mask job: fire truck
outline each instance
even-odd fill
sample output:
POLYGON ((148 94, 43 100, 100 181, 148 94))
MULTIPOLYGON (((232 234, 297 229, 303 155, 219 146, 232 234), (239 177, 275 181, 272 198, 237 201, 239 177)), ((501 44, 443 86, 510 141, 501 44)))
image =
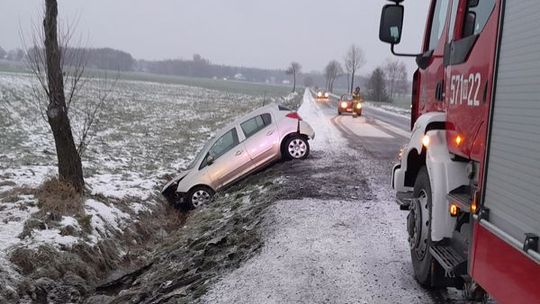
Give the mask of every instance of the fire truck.
POLYGON ((540 0, 431 0, 421 54, 398 53, 395 47, 401 42, 405 7, 402 0, 395 0, 384 6, 381 17, 379 39, 390 44, 393 55, 415 57, 418 67, 413 76, 411 115, 411 137, 400 153, 400 161, 393 167, 392 182, 400 209, 407 211, 407 232, 415 278, 424 288, 457 287, 474 299, 486 299, 486 293, 500 303, 540 303, 540 257, 539 250, 540 220, 540 0))

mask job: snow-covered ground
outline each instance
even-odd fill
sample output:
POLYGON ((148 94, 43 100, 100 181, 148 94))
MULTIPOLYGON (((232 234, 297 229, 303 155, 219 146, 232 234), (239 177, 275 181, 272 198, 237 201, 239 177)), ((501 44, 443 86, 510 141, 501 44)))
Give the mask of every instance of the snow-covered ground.
POLYGON ((387 103, 383 103, 371 102, 368 101, 364 103, 366 106, 371 107, 377 108, 378 110, 383 111, 389 114, 397 115, 403 117, 409 118, 411 114, 411 110, 406 108, 404 108, 387 103))
MULTIPOLYGON (((151 211, 153 206, 159 203, 159 189, 169 176, 184 167, 213 132, 229 120, 262 104, 268 97, 246 95, 173 84, 133 81, 118 81, 103 109, 92 135, 93 139, 82 158, 88 195, 83 198, 83 211, 90 223, 90 230, 82 234, 84 224, 77 216, 64 216, 52 225, 39 225, 23 235, 24 223, 40 210, 35 191, 45 180, 56 175, 56 157, 50 129, 36 105, 33 92, 36 82, 30 75, 14 73, 0 73, 0 284, 18 278, 18 269, 9 261, 11 253, 18 248, 34 249, 44 244, 63 250, 82 242, 92 246, 101 240, 123 232, 126 226, 137 221, 140 211, 151 211), (76 233, 66 233, 64 228, 68 227, 76 233)), ((90 79, 75 101, 81 104, 92 101, 102 82, 90 79)), ((79 136, 80 122, 76 116, 71 118, 75 136, 79 136)), ((294 99, 292 94, 287 100, 294 99)))
MULTIPOLYGON (((394 196, 387 183, 387 168, 375 159, 366 155, 364 151, 350 148, 348 142, 331 121, 332 117, 324 112, 314 101, 308 91, 304 96, 304 102, 299 112, 315 129, 316 137, 312 144, 312 150, 324 154, 313 160, 313 166, 325 167, 332 163, 338 164, 340 159, 354 159, 354 173, 365 178, 370 193, 359 199, 347 194, 331 199, 306 198, 299 200, 282 200, 270 206, 263 220, 263 246, 259 254, 246 262, 243 266, 220 279, 202 299, 202 303, 433 303, 428 294, 419 287, 412 277, 406 233, 404 227, 406 215, 398 210, 394 202, 394 196)), ((346 189, 348 185, 334 184, 336 177, 326 173, 327 186, 346 189)), ((318 173, 312 178, 325 179, 325 173, 318 173)), ((358 179, 350 178, 351 182, 358 179)), ((345 171, 341 174, 351 174, 345 171)))

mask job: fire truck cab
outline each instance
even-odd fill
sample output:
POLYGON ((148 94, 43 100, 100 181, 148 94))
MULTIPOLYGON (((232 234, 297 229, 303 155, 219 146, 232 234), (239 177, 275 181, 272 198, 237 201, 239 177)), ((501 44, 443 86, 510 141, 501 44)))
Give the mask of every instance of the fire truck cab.
POLYGON ((540 303, 540 257, 538 244, 540 233, 540 20, 540 0, 432 0, 420 54, 400 54, 394 49, 401 39, 405 7, 402 0, 395 0, 383 7, 379 36, 382 41, 391 44, 392 53, 399 56, 415 56, 418 67, 413 77, 411 113, 411 138, 401 152, 400 162, 393 167, 392 183, 401 209, 408 211, 407 228, 413 266, 416 279, 425 287, 451 286, 467 290, 473 298, 483 297, 484 290, 501 303, 540 303))

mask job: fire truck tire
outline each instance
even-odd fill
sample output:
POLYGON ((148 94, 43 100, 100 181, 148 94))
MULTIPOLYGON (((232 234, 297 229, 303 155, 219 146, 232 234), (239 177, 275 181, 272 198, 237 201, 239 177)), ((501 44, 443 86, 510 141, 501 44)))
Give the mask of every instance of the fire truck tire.
POLYGON ((429 250, 433 243, 431 239, 432 199, 430 180, 427 169, 424 165, 420 170, 417 176, 414 187, 414 197, 418 199, 411 205, 409 214, 407 218, 407 228, 409 235, 409 240, 411 255, 415 278, 423 287, 429 288, 441 286, 444 275, 440 266, 432 256, 429 250))

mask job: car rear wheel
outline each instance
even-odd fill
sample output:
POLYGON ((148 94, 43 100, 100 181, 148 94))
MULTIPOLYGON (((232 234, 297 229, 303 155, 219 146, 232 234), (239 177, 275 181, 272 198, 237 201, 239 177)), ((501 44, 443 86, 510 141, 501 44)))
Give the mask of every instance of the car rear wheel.
POLYGON ((189 208, 197 208, 210 202, 213 197, 215 193, 212 189, 206 186, 196 186, 188 192, 186 202, 189 208))
POLYGON ((310 151, 310 147, 307 138, 299 135, 295 135, 286 140, 283 151, 284 157, 287 159, 304 159, 308 156, 310 151))

